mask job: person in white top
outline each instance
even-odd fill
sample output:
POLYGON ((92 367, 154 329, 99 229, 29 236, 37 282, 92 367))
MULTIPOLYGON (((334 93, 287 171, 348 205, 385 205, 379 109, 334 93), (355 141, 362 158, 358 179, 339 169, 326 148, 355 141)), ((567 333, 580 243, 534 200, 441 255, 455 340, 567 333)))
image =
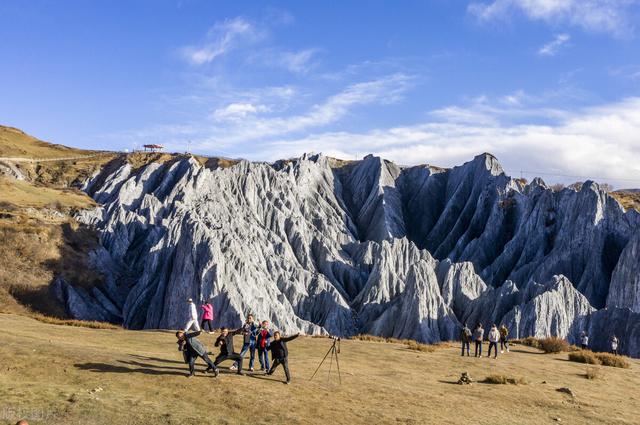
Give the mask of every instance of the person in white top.
POLYGON ((492 347, 494 350, 494 358, 497 358, 498 350, 498 343, 500 340, 500 334, 495 324, 493 324, 490 331, 488 335, 489 343, 489 349, 487 357, 491 356, 492 347))
POLYGON ((199 325, 198 320, 197 310, 195 304, 190 297, 187 302, 188 302, 189 312, 189 319, 185 327, 185 332, 189 331, 193 326, 196 332, 201 330, 199 325))
POLYGON ((611 339, 611 354, 618 355, 618 348, 619 342, 618 338, 614 335, 613 335, 611 339))
POLYGON ((582 332, 581 337, 581 347, 583 350, 587 350, 589 347, 589 338, 587 333, 586 332, 582 332))

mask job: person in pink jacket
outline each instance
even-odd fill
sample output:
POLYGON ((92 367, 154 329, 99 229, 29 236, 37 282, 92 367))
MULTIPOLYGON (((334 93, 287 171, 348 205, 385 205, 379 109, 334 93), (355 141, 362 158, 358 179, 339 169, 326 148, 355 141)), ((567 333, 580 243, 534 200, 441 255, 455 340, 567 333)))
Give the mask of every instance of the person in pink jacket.
POLYGON ((214 330, 213 327, 213 322, 214 316, 213 307, 209 300, 201 306, 202 312, 202 318, 201 325, 202 329, 206 331, 208 325, 208 333, 212 335, 214 330))

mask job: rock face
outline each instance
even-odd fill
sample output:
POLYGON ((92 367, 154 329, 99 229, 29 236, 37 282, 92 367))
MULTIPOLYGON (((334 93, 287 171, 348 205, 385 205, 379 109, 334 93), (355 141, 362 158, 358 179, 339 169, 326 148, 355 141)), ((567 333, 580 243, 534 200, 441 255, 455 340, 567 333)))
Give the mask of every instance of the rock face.
MULTIPOLYGON (((212 299, 216 313, 215 325, 236 326, 249 311, 288 332, 347 334, 362 332, 433 342, 457 337, 461 323, 508 323, 517 336, 556 334, 573 340, 579 331, 589 329, 607 341, 606 317, 624 317, 637 324, 638 297, 637 277, 640 218, 635 211, 627 211, 590 181, 579 190, 550 191, 539 178, 526 185, 505 175, 494 156, 484 154, 463 165, 446 170, 428 166, 402 167, 373 156, 354 162, 341 162, 316 154, 273 164, 242 162, 228 168, 208 169, 187 156, 134 169, 126 161, 114 162, 85 184, 84 189, 103 206, 79 214, 78 219, 99 229, 103 248, 94 254, 94 264, 106 274, 106 285, 89 293, 61 286, 57 293, 76 317, 116 320, 131 328, 176 328, 184 325, 187 312, 186 298, 212 299)), ((640 355, 639 347, 624 342, 631 354, 640 355)))

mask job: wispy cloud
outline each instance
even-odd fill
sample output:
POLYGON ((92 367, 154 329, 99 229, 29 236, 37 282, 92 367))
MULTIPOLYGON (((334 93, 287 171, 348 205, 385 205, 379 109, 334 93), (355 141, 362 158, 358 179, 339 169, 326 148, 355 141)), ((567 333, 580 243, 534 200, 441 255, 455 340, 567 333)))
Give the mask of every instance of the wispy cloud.
POLYGON ((481 21, 510 20, 515 13, 521 13, 530 20, 542 21, 555 25, 570 25, 580 27, 591 32, 603 32, 622 37, 630 35, 635 28, 628 12, 631 6, 638 4, 638 0, 493 0, 491 1, 473 1, 468 7, 468 11, 481 21))
POLYGON ((400 100, 413 81, 413 77, 399 73, 364 82, 354 83, 335 95, 329 96, 324 102, 314 105, 305 113, 284 117, 279 116, 266 118, 256 117, 250 120, 244 120, 239 125, 229 128, 225 131, 224 138, 228 140, 243 141, 243 142, 267 137, 282 136, 292 133, 320 127, 339 121, 350 113, 354 107, 376 104, 389 104, 400 100))
POLYGON ((559 51, 562 47, 568 43, 570 39, 570 35, 566 33, 562 33, 555 36, 553 40, 545 44, 538 50, 538 54, 542 56, 555 56, 559 51))
POLYGON ((242 40, 251 40, 255 41, 261 37, 260 33, 252 23, 240 17, 236 17, 215 24, 208 33, 207 37, 208 41, 201 45, 195 46, 187 46, 182 49, 183 57, 190 63, 194 65, 202 65, 208 63, 234 49, 242 40))
POLYGON ((628 65, 626 66, 610 68, 608 70, 610 75, 616 77, 620 77, 631 80, 635 81, 640 79, 640 65, 628 65))
POLYGON ((287 50, 274 47, 270 47, 251 52, 247 59, 251 64, 258 64, 272 68, 277 68, 286 70, 293 73, 303 74, 307 73, 317 66, 319 62, 318 55, 322 49, 314 48, 307 48, 299 50, 287 50))

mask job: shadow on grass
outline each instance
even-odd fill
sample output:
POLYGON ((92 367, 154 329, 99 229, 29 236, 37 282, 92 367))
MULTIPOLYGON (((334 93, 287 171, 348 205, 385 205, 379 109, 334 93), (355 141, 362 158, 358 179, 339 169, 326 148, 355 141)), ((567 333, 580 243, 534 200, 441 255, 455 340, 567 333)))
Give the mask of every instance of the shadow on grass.
MULTIPOLYGON (((144 363, 136 361, 132 361, 118 360, 118 362, 127 365, 133 366, 137 366, 142 368, 153 369, 151 368, 161 369, 180 370, 184 370, 184 367, 177 367, 171 366, 159 365, 144 363)), ((184 362, 185 367, 187 366, 184 362)))
POLYGON ((281 383, 284 381, 281 379, 275 378, 271 375, 261 374, 247 374, 247 376, 256 379, 274 382, 278 382, 281 383))
POLYGON ((150 375, 170 375, 183 376, 189 371, 186 367, 183 372, 162 370, 145 367, 141 367, 133 368, 104 363, 78 363, 73 366, 79 369, 99 373, 119 373, 121 374, 138 373, 150 375))
POLYGON ((521 349, 517 349, 511 348, 509 352, 512 353, 519 353, 537 355, 542 355, 546 354, 545 352, 541 351, 529 351, 521 349))
POLYGON ((176 360, 162 358, 145 356, 134 354, 129 354, 129 356, 137 358, 143 360, 158 362, 179 364, 183 364, 185 362, 176 360))

